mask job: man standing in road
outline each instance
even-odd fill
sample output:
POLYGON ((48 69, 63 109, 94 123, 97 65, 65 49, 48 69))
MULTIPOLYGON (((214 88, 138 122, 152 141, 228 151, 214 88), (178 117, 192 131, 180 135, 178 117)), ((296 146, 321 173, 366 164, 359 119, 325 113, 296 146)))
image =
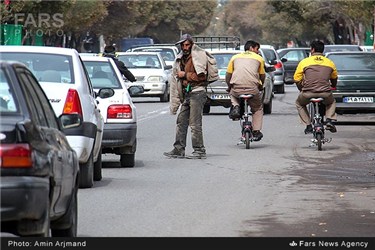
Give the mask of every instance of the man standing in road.
POLYGON ((308 110, 306 105, 310 103, 310 98, 317 97, 325 98, 323 102, 327 108, 325 113, 327 130, 329 130, 333 133, 337 131, 333 123, 336 119, 336 103, 332 93, 331 88, 335 88, 337 83, 337 71, 334 63, 323 55, 324 47, 324 43, 320 41, 313 41, 310 46, 311 52, 311 56, 302 60, 298 65, 294 75, 294 80, 298 88, 301 91, 295 102, 299 115, 300 119, 306 126, 304 133, 308 134, 313 132, 313 128, 311 122, 308 110))
POLYGON ((193 151, 191 155, 186 156, 186 158, 193 159, 206 159, 206 150, 204 145, 202 124, 203 108, 207 98, 205 88, 207 85, 207 59, 205 50, 194 44, 192 36, 188 34, 184 34, 176 44, 181 46, 181 51, 174 62, 172 72, 170 76, 170 92, 171 96, 170 101, 170 110, 172 114, 177 114, 178 109, 180 108, 176 123, 176 133, 173 151, 168 152, 164 152, 164 155, 170 158, 184 158, 188 128, 190 125, 193 151))
POLYGON ((264 67, 265 63, 263 58, 258 53, 259 45, 260 44, 252 40, 246 42, 244 48, 245 52, 233 56, 228 64, 226 75, 226 81, 231 99, 232 105, 231 115, 232 119, 237 119, 241 116, 239 95, 244 94, 251 94, 254 96, 249 101, 249 103, 253 117, 254 140, 257 141, 261 140, 263 136, 261 130, 263 122, 263 107, 261 90, 265 80, 265 69, 264 67))
POLYGON ((105 47, 104 51, 103 56, 112 58, 120 71, 126 78, 128 80, 131 82, 135 82, 137 80, 135 77, 129 70, 122 61, 118 60, 118 59, 115 54, 116 50, 116 49, 113 45, 109 45, 105 47))

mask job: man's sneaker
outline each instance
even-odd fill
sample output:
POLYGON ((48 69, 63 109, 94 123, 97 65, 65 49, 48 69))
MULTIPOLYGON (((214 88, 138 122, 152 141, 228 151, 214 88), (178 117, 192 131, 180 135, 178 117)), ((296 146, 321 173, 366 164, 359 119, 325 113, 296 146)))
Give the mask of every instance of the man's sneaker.
POLYGON ((308 134, 313 133, 313 128, 311 124, 309 125, 307 125, 304 131, 305 134, 308 134))
POLYGON ((255 141, 259 141, 263 138, 263 134, 259 131, 254 131, 253 134, 253 140, 255 141))
POLYGON ((236 105, 237 106, 232 106, 232 107, 229 114, 229 118, 233 120, 237 120, 241 117, 240 106, 236 105))
POLYGON ((194 151, 191 155, 187 155, 186 158, 189 159, 206 159, 206 153, 194 151))
POLYGON ((326 129, 332 132, 333 133, 337 132, 337 130, 334 124, 332 123, 336 120, 327 119, 326 122, 326 129))
POLYGON ((164 152, 163 155, 168 157, 171 158, 183 158, 185 157, 185 153, 181 151, 178 151, 175 147, 172 151, 168 152, 164 152))

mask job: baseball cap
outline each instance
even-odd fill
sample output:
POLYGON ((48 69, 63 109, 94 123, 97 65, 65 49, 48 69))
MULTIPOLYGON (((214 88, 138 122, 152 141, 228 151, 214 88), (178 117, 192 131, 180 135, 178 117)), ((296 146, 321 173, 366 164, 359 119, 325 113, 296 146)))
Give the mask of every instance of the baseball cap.
POLYGON ((175 45, 177 45, 181 44, 181 43, 186 41, 187 40, 191 42, 193 42, 193 37, 189 34, 183 34, 178 42, 175 43, 175 45))

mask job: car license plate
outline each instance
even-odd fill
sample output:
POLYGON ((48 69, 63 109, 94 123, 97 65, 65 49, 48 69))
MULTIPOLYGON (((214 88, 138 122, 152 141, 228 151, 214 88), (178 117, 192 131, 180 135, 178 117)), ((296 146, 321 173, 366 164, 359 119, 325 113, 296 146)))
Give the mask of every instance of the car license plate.
POLYGON ((216 99, 214 100, 221 99, 230 99, 230 98, 229 94, 211 94, 211 99, 216 99))
POLYGON ((374 102, 374 98, 372 97, 344 97, 343 100, 344 103, 372 103, 374 102))

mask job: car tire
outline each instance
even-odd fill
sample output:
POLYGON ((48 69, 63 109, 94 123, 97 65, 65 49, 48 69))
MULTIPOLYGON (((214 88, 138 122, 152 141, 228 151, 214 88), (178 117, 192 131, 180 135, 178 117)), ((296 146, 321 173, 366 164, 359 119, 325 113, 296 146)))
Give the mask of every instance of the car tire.
POLYGON ((66 213, 63 217, 56 222, 56 225, 52 224, 51 231, 52 237, 77 237, 78 212, 77 195, 78 191, 76 187, 72 195, 72 198, 66 213), (55 226, 56 228, 53 227, 55 226))
POLYGON ((94 181, 98 181, 102 180, 102 150, 100 150, 97 161, 94 164, 94 181))
POLYGON ((210 105, 209 104, 205 104, 203 108, 203 114, 209 114, 210 112, 210 105))
POLYGON ((120 164, 122 168, 123 167, 129 168, 134 167, 135 163, 135 155, 134 153, 132 154, 121 154, 120 160, 120 164))
POLYGON ((272 102, 273 98, 271 98, 268 104, 264 104, 263 106, 263 110, 264 114, 271 114, 272 112, 272 102))
POLYGON ((166 83, 166 87, 164 92, 160 97, 160 102, 168 102, 169 100, 168 86, 166 83))
POLYGON ((274 85, 275 91, 276 93, 280 93, 281 94, 285 93, 285 85, 283 84, 279 85, 274 85))
POLYGON ((94 182, 94 165, 92 152, 87 162, 83 164, 80 164, 80 172, 79 187, 82 188, 90 188, 93 186, 94 182))

